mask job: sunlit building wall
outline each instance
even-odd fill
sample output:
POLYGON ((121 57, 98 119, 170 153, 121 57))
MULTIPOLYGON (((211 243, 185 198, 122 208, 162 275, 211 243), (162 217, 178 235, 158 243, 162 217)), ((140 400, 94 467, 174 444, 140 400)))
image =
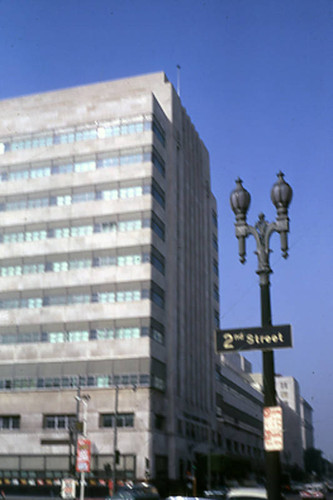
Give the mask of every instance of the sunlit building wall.
POLYGON ((191 460, 195 442, 203 442, 215 417, 213 330, 218 324, 219 306, 216 202, 211 191, 208 153, 172 86, 162 72, 144 76, 6 100, 0 103, 0 209, 2 213, 0 225, 0 398, 0 475, 10 477, 63 477, 73 464, 73 447, 69 445, 77 418, 82 419, 75 396, 89 394, 87 413, 87 434, 92 443, 92 476, 103 476, 106 463, 113 464, 115 424, 120 455, 117 473, 120 478, 156 477, 160 479, 181 477, 191 460), (116 392, 118 397, 116 418, 116 392))
POLYGON ((263 468, 264 461, 263 446, 263 394, 249 383, 248 374, 252 372, 252 367, 250 362, 238 353, 230 353, 221 355, 221 364, 216 367, 217 389, 217 405, 218 437, 223 448, 218 451, 232 459, 242 459, 252 464, 253 468, 259 475, 263 468))

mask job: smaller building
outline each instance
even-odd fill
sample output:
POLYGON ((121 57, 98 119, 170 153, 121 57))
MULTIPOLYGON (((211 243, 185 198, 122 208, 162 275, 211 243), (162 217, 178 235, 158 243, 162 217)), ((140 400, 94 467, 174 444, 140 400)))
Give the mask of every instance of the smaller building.
POLYGON ((301 397, 301 403, 300 407, 301 411, 302 427, 302 435, 303 449, 306 450, 315 447, 314 442, 314 438, 313 415, 313 410, 309 403, 305 399, 301 397))
POLYGON ((221 355, 221 365, 216 368, 217 388, 216 400, 217 408, 217 427, 218 435, 222 436, 223 452, 227 457, 240 460, 249 465, 248 470, 259 472, 263 467, 264 462, 263 447, 263 395, 248 382, 248 374, 252 369, 251 363, 245 358, 237 353, 230 353, 221 355))
MULTIPOLYGON (((300 387, 298 382, 293 376, 288 376, 276 375, 275 382, 277 398, 283 410, 284 447, 284 451, 281 454, 281 462, 288 467, 298 467, 304 470, 304 451, 313 445, 314 440, 313 438, 312 407, 300 396, 300 387)), ((263 382, 261 373, 249 373, 249 379, 254 387, 258 390, 263 390, 263 382)))

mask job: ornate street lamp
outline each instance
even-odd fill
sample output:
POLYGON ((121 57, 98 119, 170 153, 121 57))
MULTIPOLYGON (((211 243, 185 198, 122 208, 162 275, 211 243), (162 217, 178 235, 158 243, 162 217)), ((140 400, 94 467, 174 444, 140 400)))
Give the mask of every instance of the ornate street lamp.
MULTIPOLYGON (((289 228, 288 208, 292 198, 292 189, 284 180, 284 174, 279 172, 277 181, 271 189, 271 199, 277 210, 276 221, 271 223, 266 222, 263 212, 259 216, 258 222, 253 226, 247 225, 246 218, 251 199, 250 195, 243 186, 240 179, 236 179, 236 187, 230 196, 231 207, 236 216, 235 233, 239 243, 239 254, 241 263, 245 263, 246 249, 245 240, 251 233, 256 241, 256 252, 258 259, 258 268, 256 272, 260 278, 261 308, 261 321, 262 327, 272 326, 270 294, 270 281, 269 276, 272 272, 269 262, 270 251, 269 244, 270 236, 275 232, 280 233, 281 249, 284 258, 288 257, 288 248, 287 235, 289 228)), ((267 484, 268 500, 280 500, 281 496, 280 471, 280 459, 279 452, 265 452, 266 462, 267 484)), ((264 406, 276 406, 274 355, 273 350, 263 351, 263 370, 264 406)))

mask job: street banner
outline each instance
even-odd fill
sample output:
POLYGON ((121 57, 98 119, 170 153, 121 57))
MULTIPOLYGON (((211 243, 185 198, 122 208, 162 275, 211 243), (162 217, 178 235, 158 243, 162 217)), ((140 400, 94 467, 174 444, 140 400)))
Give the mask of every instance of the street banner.
POLYGON ((87 439, 83 438, 79 438, 77 444, 76 470, 78 472, 90 472, 91 450, 91 441, 87 439))
POLYGON ((264 447, 266 451, 283 451, 283 429, 282 408, 279 406, 273 406, 271 407, 265 407, 263 411, 264 429, 264 447))
POLYGON ((64 499, 74 499, 76 495, 76 483, 75 479, 69 478, 67 479, 62 479, 61 486, 61 497, 64 499))

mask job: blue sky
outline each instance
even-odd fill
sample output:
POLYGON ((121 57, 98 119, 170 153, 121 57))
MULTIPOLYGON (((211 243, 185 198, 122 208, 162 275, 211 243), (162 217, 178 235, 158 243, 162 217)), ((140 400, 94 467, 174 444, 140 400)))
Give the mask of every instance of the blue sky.
MULTIPOLYGON (((271 239, 271 264, 273 269, 271 293, 273 324, 293 324, 294 348, 276 351, 276 372, 297 377, 303 395, 314 408, 315 445, 324 451, 326 457, 333 460, 332 392, 333 356, 332 252, 333 234, 332 199, 333 131, 333 0, 0 0, 0 99, 163 70, 173 84, 177 84, 177 65, 181 65, 180 88, 182 101, 210 152, 213 190, 219 205, 219 227, 221 294, 221 328, 260 326, 259 291, 254 239, 247 240, 247 264, 241 265, 238 260, 237 241, 234 235, 234 217, 229 205, 229 196, 239 175, 252 196, 248 222, 254 225, 260 212, 264 212, 269 222, 275 218, 275 210, 270 200, 270 190, 280 169, 295 192, 291 206, 290 257, 285 261, 280 255, 278 234, 271 239)), ((249 356, 256 370, 261 370, 261 354, 255 352, 249 356)))

